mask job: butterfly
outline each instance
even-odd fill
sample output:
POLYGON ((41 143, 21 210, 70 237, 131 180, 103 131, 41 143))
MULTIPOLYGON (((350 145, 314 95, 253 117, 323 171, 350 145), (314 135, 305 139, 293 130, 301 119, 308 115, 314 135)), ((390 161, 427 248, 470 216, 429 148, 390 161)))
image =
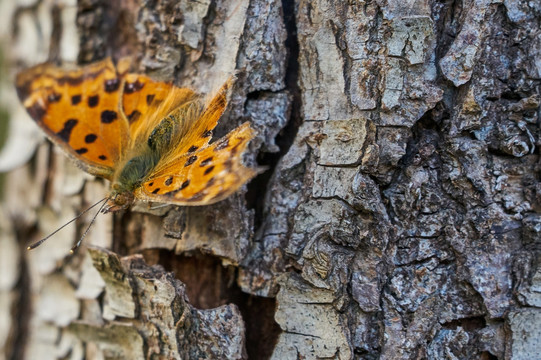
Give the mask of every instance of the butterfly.
POLYGON ((205 205, 214 203, 227 198, 258 173, 257 169, 242 164, 242 155, 255 132, 247 121, 217 141, 210 143, 213 131, 227 104, 227 94, 232 84, 231 78, 207 101, 191 89, 177 87, 171 83, 156 81, 145 75, 129 72, 130 63, 126 60, 119 61, 116 66, 111 59, 107 59, 82 67, 67 69, 46 63, 24 70, 16 76, 16 87, 19 98, 29 114, 51 141, 59 146, 87 173, 110 180, 111 191, 104 200, 101 212, 113 212, 128 208, 136 199, 140 200, 180 205, 205 205))

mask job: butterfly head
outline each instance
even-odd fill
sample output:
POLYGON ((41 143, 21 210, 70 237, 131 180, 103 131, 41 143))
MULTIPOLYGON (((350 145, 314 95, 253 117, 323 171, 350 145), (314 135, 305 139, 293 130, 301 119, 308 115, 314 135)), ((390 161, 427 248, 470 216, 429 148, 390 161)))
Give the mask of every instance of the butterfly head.
POLYGON ((134 194, 129 191, 122 191, 118 192, 114 190, 111 195, 110 195, 105 208, 103 209, 103 213, 115 212, 120 210, 124 210, 128 208, 134 201, 134 194))

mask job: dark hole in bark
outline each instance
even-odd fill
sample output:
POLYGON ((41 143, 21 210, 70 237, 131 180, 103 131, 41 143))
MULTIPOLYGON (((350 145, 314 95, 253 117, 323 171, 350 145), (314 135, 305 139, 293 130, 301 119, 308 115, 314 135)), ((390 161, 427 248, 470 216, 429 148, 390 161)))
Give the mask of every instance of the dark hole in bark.
POLYGON ((219 258, 197 252, 190 255, 176 255, 164 250, 147 250, 142 253, 146 262, 150 265, 158 263, 168 271, 174 272, 177 278, 185 284, 189 302, 198 309, 209 309, 230 303, 236 304, 240 309, 246 328, 246 348, 249 359, 265 360, 270 358, 278 339, 281 329, 274 320, 276 305, 276 299, 255 296, 242 292, 236 283, 237 268, 230 266, 225 268, 219 258))

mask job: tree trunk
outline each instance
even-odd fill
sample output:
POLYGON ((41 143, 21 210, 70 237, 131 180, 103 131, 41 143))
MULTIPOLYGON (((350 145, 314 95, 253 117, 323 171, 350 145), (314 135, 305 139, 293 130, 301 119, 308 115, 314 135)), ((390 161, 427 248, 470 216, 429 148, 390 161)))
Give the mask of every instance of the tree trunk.
POLYGON ((0 170, 12 170, 1 177, 0 242, 0 359, 270 359, 537 359, 541 353, 541 193, 539 156, 541 112, 541 6, 536 1, 412 1, 162 0, 63 0, 7 1, 0 2, 1 80, 0 121, 9 121, 6 143, 0 155, 0 170), (16 99, 12 84, 15 72, 40 61, 61 59, 85 64, 107 57, 134 56, 141 72, 209 94, 232 73, 238 74, 227 112, 220 122, 217 136, 248 119, 259 132, 246 160, 268 168, 233 197, 212 206, 150 208, 140 203, 125 213, 99 217, 82 247, 71 257, 69 249, 85 230, 91 215, 62 230, 38 249, 28 252, 26 245, 50 233, 107 193, 108 183, 82 173, 38 132, 16 99))

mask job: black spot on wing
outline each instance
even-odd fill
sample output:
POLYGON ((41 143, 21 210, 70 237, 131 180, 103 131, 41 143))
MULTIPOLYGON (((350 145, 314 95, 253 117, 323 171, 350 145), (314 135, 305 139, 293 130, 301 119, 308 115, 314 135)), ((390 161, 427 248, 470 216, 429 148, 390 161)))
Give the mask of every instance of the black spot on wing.
POLYGON ((206 185, 206 187, 212 187, 210 186, 214 185, 215 181, 215 177, 211 177, 213 178, 209 179, 206 185))
POLYGON ((132 113, 127 116, 130 124, 136 121, 140 118, 142 114, 138 110, 134 110, 132 113))
POLYGON ((189 153, 193 152, 198 149, 198 147, 193 145, 186 151, 189 153))
POLYGON ((145 84, 140 82, 138 81, 140 80, 136 80, 136 81, 132 83, 126 82, 124 88, 124 93, 127 94, 131 94, 135 92, 139 91, 143 88, 145 84))
POLYGON ((94 134, 89 134, 85 136, 85 142, 88 144, 93 143, 97 138, 98 137, 94 134))
POLYGON ((60 131, 56 133, 59 138, 65 142, 68 143, 70 139, 71 133, 73 129, 77 124, 79 120, 73 119, 68 119, 64 124, 63 128, 60 131))
POLYGON ((47 99, 49 103, 55 103, 59 101, 60 101, 61 97, 62 97, 61 94, 56 93, 52 92, 54 93, 49 94, 47 99))
POLYGON ((212 130, 205 130, 202 135, 203 138, 210 137, 212 134, 212 130))
POLYGON ((209 164, 213 159, 213 157, 209 157, 207 158, 202 161, 201 160, 200 166, 203 167, 209 164))
POLYGON ((149 105, 150 106, 153 101, 155 97, 155 94, 150 94, 146 96, 146 101, 147 105, 149 105))
POLYGON ((93 96, 89 96, 88 99, 88 106, 92 108, 97 106, 99 102, 99 95, 95 95, 93 96))
POLYGON ((88 151, 88 149, 83 147, 84 148, 82 148, 75 150, 75 152, 81 155, 87 153, 88 151))
POLYGON ((110 93, 115 91, 118 90, 120 83, 119 79, 115 78, 115 79, 104 80, 104 88, 106 92, 110 93))
POLYGON ((207 175, 214 170, 214 166, 212 166, 208 167, 206 170, 205 168, 204 175, 207 175))
POLYGON ((190 182, 189 178, 188 180, 184 181, 179 189, 178 189, 179 191, 184 189, 189 186, 190 182))
POLYGON ((175 196, 175 194, 179 192, 189 186, 190 182, 189 178, 188 180, 184 181, 179 188, 172 191, 166 193, 165 195, 171 197, 175 196))
POLYGON ((197 156, 194 155, 194 156, 189 157, 186 162, 184 166, 186 167, 187 166, 191 165, 197 160, 197 156))
POLYGON ((76 105, 80 103, 82 99, 82 97, 79 93, 79 95, 73 95, 71 98, 71 103, 72 105, 76 105))
POLYGON ((109 124, 116 120, 117 118, 117 113, 114 111, 108 110, 104 110, 101 114, 101 122, 105 124, 109 124))
POLYGON ((101 160, 105 160, 108 158, 104 155, 100 155, 98 158, 101 160))
POLYGON ((166 179, 164 183, 166 186, 170 186, 172 184, 173 178, 174 177, 170 177, 166 179))
POLYGON ((152 191, 152 194, 157 194, 160 190, 160 188, 156 188, 156 189, 152 191))
POLYGON ((155 184, 152 182, 151 182, 147 185, 150 187, 151 187, 155 184))

